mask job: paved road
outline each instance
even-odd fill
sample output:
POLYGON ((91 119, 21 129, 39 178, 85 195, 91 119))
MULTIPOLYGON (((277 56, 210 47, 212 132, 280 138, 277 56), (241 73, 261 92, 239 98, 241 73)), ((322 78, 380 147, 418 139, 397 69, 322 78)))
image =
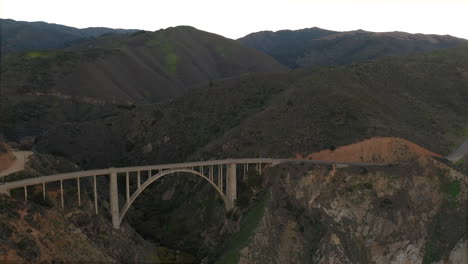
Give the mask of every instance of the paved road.
POLYGON ((453 153, 447 156, 446 159, 447 159, 452 162, 455 162, 459 160, 465 156, 466 155, 468 155, 468 139, 466 139, 464 143, 453 153))
POLYGON ((0 177, 3 177, 15 172, 19 171, 24 170, 26 164, 29 158, 33 153, 34 152, 29 151, 13 151, 13 153, 16 157, 15 161, 6 169, 0 172, 0 177))

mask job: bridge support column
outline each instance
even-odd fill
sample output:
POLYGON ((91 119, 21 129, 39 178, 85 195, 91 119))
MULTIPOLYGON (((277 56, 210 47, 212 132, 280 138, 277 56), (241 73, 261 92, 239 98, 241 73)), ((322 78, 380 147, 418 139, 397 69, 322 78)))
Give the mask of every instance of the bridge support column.
POLYGON ((237 184, 236 167, 236 163, 232 163, 227 165, 226 190, 226 195, 229 202, 229 208, 226 209, 228 210, 232 209, 235 205, 235 202, 237 194, 237 184))
POLYGON ((110 175, 110 202, 112 221, 113 226, 116 230, 120 228, 119 209, 118 194, 117 173, 113 171, 110 175))

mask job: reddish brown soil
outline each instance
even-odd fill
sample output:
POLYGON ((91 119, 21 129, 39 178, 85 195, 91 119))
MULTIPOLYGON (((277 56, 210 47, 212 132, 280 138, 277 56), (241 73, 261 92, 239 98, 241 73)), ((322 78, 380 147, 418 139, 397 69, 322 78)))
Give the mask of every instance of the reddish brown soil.
POLYGON ((0 172, 6 169, 7 168, 14 162, 15 158, 15 157, 11 151, 11 150, 6 144, 2 143, 0 143, 0 172))
POLYGON ((422 156, 429 156, 442 157, 442 156, 404 139, 388 137, 376 137, 360 142, 345 146, 339 147, 334 150, 323 150, 319 152, 309 154, 305 156, 297 155, 297 158, 301 158, 313 160, 338 161, 341 162, 356 162, 379 163, 391 163, 412 160, 422 156))

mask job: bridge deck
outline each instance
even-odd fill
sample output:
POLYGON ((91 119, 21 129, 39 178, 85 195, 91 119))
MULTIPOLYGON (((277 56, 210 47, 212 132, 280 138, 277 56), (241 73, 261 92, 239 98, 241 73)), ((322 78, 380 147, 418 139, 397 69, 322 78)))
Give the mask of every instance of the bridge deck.
POLYGON ((357 163, 345 162, 322 161, 316 160, 284 159, 256 158, 252 158, 248 159, 235 159, 215 160, 167 164, 125 167, 101 169, 81 171, 65 173, 39 177, 26 179, 12 182, 8 182, 0 185, 0 190, 6 190, 45 183, 78 178, 110 174, 114 172, 118 173, 122 173, 140 171, 150 171, 166 169, 172 169, 205 166, 213 166, 229 164, 233 163, 238 164, 272 164, 273 166, 278 164, 293 163, 329 164, 349 166, 349 165, 360 166, 383 166, 388 164, 357 163))

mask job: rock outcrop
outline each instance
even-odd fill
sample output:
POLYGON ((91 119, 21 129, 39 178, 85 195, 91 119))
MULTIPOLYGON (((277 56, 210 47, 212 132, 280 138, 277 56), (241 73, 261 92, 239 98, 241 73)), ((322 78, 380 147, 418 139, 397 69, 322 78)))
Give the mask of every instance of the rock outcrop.
POLYGON ((468 177, 432 158, 422 157, 402 165, 337 168, 333 166, 315 165, 283 165, 268 170, 267 178, 271 186, 271 196, 261 221, 245 247, 239 252, 239 263, 435 263, 466 263, 466 240, 467 191, 468 177))

